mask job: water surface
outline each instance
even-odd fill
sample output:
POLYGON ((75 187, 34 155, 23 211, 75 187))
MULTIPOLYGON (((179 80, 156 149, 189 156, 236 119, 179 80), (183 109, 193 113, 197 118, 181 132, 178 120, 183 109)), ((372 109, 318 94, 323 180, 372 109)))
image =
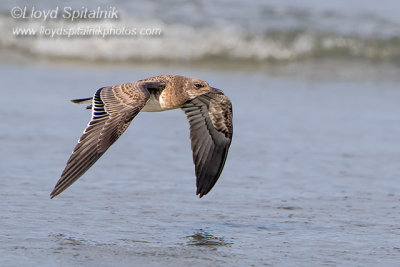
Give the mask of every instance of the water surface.
POLYGON ((259 72, 143 67, 128 67, 124 68, 14 65, 1 67, 3 93, 0 108, 2 119, 0 126, 1 158, 0 201, 0 266, 60 265, 107 266, 113 265, 128 266, 192 265, 218 266, 281 265, 317 266, 324 265, 396 265, 400 259, 399 226, 400 190, 398 181, 400 149, 400 93, 396 68, 378 66, 387 79, 381 80, 379 75, 363 76, 363 65, 359 64, 352 79, 344 74, 353 73, 351 68, 333 74, 328 67, 312 75, 311 67, 306 68, 291 66, 268 73, 259 72), (67 100, 91 95, 99 87, 138 79, 164 73, 176 73, 205 79, 212 85, 223 90, 232 100, 234 112, 234 138, 224 171, 214 189, 201 199, 195 196, 195 180, 190 148, 188 123, 182 111, 139 114, 127 131, 83 177, 55 199, 50 200, 49 195, 90 116, 83 106, 73 105, 67 100))

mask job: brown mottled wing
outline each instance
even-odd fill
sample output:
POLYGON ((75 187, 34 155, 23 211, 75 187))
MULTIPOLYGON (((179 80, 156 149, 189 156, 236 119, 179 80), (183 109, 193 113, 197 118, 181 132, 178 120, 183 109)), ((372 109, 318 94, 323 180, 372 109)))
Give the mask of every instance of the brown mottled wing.
POLYGON ((111 87, 105 87, 98 90, 95 94, 92 101, 92 118, 73 151, 60 178, 50 196, 52 198, 59 194, 67 188, 86 172, 123 133, 127 128, 132 120, 140 111, 145 105, 149 98, 148 87, 161 87, 166 85, 161 83, 151 82, 137 82, 123 84, 111 87))
POLYGON ((198 97, 186 103, 182 108, 188 118, 190 125, 190 131, 191 145, 193 153, 193 159, 195 166, 197 193, 201 197, 210 191, 217 181, 223 169, 231 142, 233 130, 232 127, 232 108, 230 100, 219 90, 214 93, 209 93, 198 97))

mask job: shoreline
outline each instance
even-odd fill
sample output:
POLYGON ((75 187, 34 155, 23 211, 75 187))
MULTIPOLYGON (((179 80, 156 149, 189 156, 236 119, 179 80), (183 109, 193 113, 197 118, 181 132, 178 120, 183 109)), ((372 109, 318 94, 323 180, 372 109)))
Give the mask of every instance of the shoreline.
POLYGON ((329 59, 307 60, 292 62, 269 63, 239 62, 231 62, 214 60, 204 61, 162 61, 152 60, 146 61, 142 60, 135 62, 119 62, 85 61, 74 59, 60 59, 27 57, 24 55, 11 55, 0 53, 0 68, 19 67, 39 67, 44 69, 48 68, 64 70, 73 70, 77 69, 88 70, 112 70, 114 71, 132 69, 139 70, 161 70, 168 73, 177 72, 198 72, 200 73, 216 71, 222 73, 228 73, 233 72, 251 76, 260 76, 304 79, 307 80, 329 80, 350 81, 354 82, 361 81, 386 81, 400 82, 400 65, 390 62, 373 62, 365 60, 329 59))

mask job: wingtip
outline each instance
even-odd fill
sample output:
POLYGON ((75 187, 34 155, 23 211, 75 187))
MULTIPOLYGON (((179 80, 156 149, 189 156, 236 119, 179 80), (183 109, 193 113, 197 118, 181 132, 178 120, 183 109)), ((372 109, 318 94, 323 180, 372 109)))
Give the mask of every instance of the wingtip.
POLYGON ((60 192, 56 192, 58 191, 57 188, 54 188, 52 192, 50 194, 50 199, 52 199, 57 196, 60 192))
POLYGON ((91 103, 92 101, 92 97, 88 97, 90 98, 85 98, 75 99, 69 100, 73 103, 78 104, 91 103))
POLYGON ((201 198, 205 195, 208 194, 203 192, 198 191, 197 190, 196 195, 200 196, 198 197, 201 198))

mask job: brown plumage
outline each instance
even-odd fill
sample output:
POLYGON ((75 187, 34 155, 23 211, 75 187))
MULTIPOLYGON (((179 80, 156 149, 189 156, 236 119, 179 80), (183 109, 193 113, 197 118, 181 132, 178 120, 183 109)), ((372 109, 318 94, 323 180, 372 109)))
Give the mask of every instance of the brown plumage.
POLYGON ((51 194, 51 198, 55 197, 67 188, 85 173, 122 134, 136 115, 141 111, 148 112, 159 112, 167 110, 181 108, 189 119, 191 144, 196 177, 197 194, 201 197, 209 192, 217 181, 223 169, 232 137, 232 108, 230 100, 225 96, 221 90, 211 87, 202 80, 175 75, 162 75, 131 83, 127 83, 110 87, 104 87, 99 89, 92 98, 71 100, 75 103, 85 103, 91 100, 91 104, 87 108, 92 110, 92 118, 73 151, 60 178, 51 194))

